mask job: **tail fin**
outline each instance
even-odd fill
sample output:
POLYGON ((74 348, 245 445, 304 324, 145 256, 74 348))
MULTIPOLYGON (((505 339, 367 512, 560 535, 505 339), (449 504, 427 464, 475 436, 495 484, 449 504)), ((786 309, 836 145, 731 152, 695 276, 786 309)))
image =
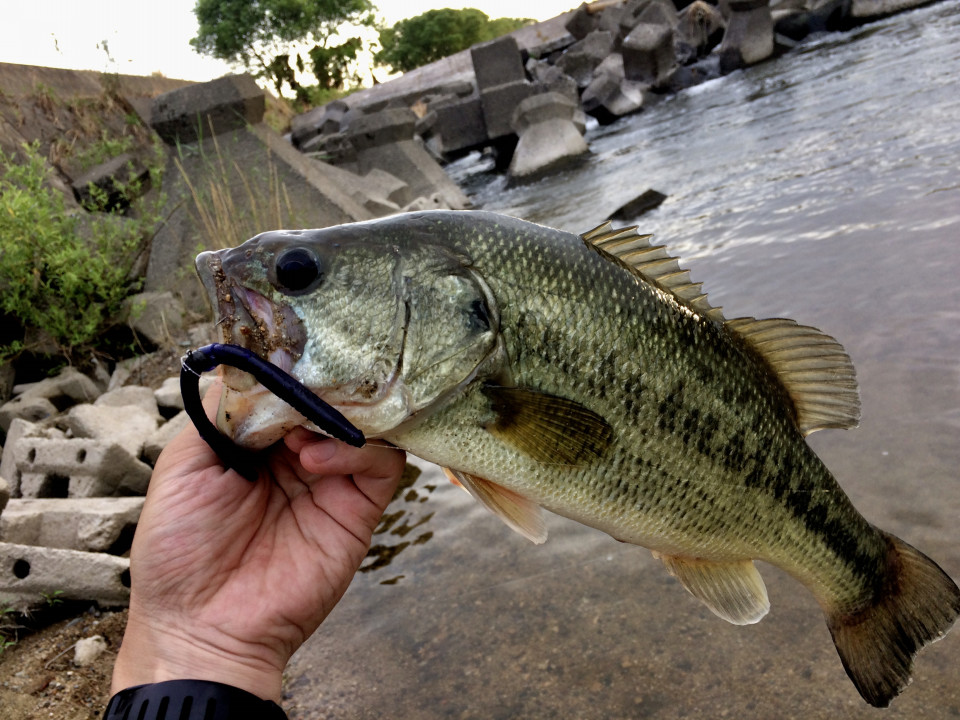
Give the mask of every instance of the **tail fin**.
POLYGON ((942 638, 960 614, 960 589, 932 560, 894 536, 884 534, 888 547, 888 574, 885 586, 871 605, 855 613, 827 615, 827 622, 846 672, 864 699, 874 707, 885 707, 910 683, 914 656, 924 645, 942 638))

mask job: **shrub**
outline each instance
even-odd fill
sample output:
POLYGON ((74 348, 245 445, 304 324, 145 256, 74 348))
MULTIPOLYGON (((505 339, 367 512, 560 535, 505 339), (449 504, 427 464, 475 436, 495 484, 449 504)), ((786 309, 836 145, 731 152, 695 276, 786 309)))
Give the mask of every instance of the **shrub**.
MULTIPOLYGON (((148 217, 128 223, 109 216, 94 216, 83 233, 79 215, 68 212, 63 195, 49 184, 47 166, 35 143, 23 146, 20 160, 0 150, 0 166, 6 170, 0 180, 0 312, 18 318, 24 327, 36 328, 52 338, 65 356, 70 357, 74 350, 95 344, 95 340, 118 314, 123 300, 132 288, 127 277, 136 258, 145 224, 152 225, 156 218, 148 217)), ((21 340, 0 343, 0 357, 10 356, 25 349, 21 340)))

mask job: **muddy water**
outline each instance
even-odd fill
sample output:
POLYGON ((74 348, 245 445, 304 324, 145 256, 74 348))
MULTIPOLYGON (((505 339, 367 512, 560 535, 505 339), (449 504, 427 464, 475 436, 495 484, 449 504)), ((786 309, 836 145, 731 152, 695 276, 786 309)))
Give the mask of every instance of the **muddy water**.
MULTIPOLYGON (((453 169, 481 206, 576 231, 588 229, 649 186, 670 198, 640 223, 679 253, 727 315, 788 316, 819 327, 841 339, 858 369, 864 417, 858 430, 818 432, 810 440, 867 518, 922 549, 960 579, 960 91, 960 6, 945 2, 843 34, 825 36, 774 62, 732 75, 662 102, 636 117, 590 133, 593 156, 579 168, 534 185, 508 189, 473 159, 453 169)), ((641 548, 619 544, 601 533, 555 516, 549 519, 550 540, 539 548, 513 533, 429 467, 387 512, 397 516, 376 538, 386 562, 358 576, 344 600, 289 666, 286 704, 293 718, 960 718, 960 630, 920 654, 912 686, 885 712, 863 704, 843 671, 818 608, 807 591, 775 568, 761 565, 771 599, 771 614, 755 627, 731 627, 702 608, 641 548)))

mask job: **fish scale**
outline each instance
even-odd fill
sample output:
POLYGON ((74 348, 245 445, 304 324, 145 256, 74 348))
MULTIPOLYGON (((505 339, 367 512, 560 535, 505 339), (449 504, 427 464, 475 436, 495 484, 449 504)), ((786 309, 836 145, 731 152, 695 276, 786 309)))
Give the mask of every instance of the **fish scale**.
MULTIPOLYGON (((929 557, 866 522, 804 439, 811 431, 856 425, 860 411, 852 365, 838 343, 818 330, 786 320, 725 319, 668 253, 631 229, 614 232, 608 224, 578 236, 487 212, 427 212, 313 231, 265 233, 236 249, 200 255, 197 266, 216 307, 232 321, 220 324, 224 342, 243 342, 244 314, 222 301, 232 287, 249 288, 303 324, 283 336, 309 337, 290 373, 332 404, 369 437, 381 437, 448 470, 453 479, 511 527, 537 543, 547 539, 541 507, 652 550, 681 584, 721 617, 739 625, 759 621, 770 606, 754 560, 765 560, 789 572, 814 594, 823 610, 845 669, 866 701, 883 707, 908 684, 914 652, 944 634, 960 613, 960 590, 929 557), (301 276, 279 271, 290 248, 316 264, 303 287, 285 287, 276 278, 301 276)), ((267 445, 303 419, 262 394, 249 403, 249 389, 228 387, 221 402, 221 429, 241 443, 267 445)))

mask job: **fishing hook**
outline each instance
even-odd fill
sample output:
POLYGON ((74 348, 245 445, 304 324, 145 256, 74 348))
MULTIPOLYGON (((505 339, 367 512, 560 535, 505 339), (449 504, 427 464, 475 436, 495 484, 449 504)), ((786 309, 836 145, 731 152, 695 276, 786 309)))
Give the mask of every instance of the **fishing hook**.
POLYGON ((189 352, 181 358, 180 386, 185 409, 201 436, 220 458, 226 468, 233 469, 249 481, 257 481, 258 454, 235 443, 220 431, 207 417, 201 402, 199 387, 199 376, 223 363, 249 373, 265 387, 302 414, 323 432, 356 447, 365 445, 365 436, 339 412, 286 372, 247 349, 237 345, 214 343, 189 352))

